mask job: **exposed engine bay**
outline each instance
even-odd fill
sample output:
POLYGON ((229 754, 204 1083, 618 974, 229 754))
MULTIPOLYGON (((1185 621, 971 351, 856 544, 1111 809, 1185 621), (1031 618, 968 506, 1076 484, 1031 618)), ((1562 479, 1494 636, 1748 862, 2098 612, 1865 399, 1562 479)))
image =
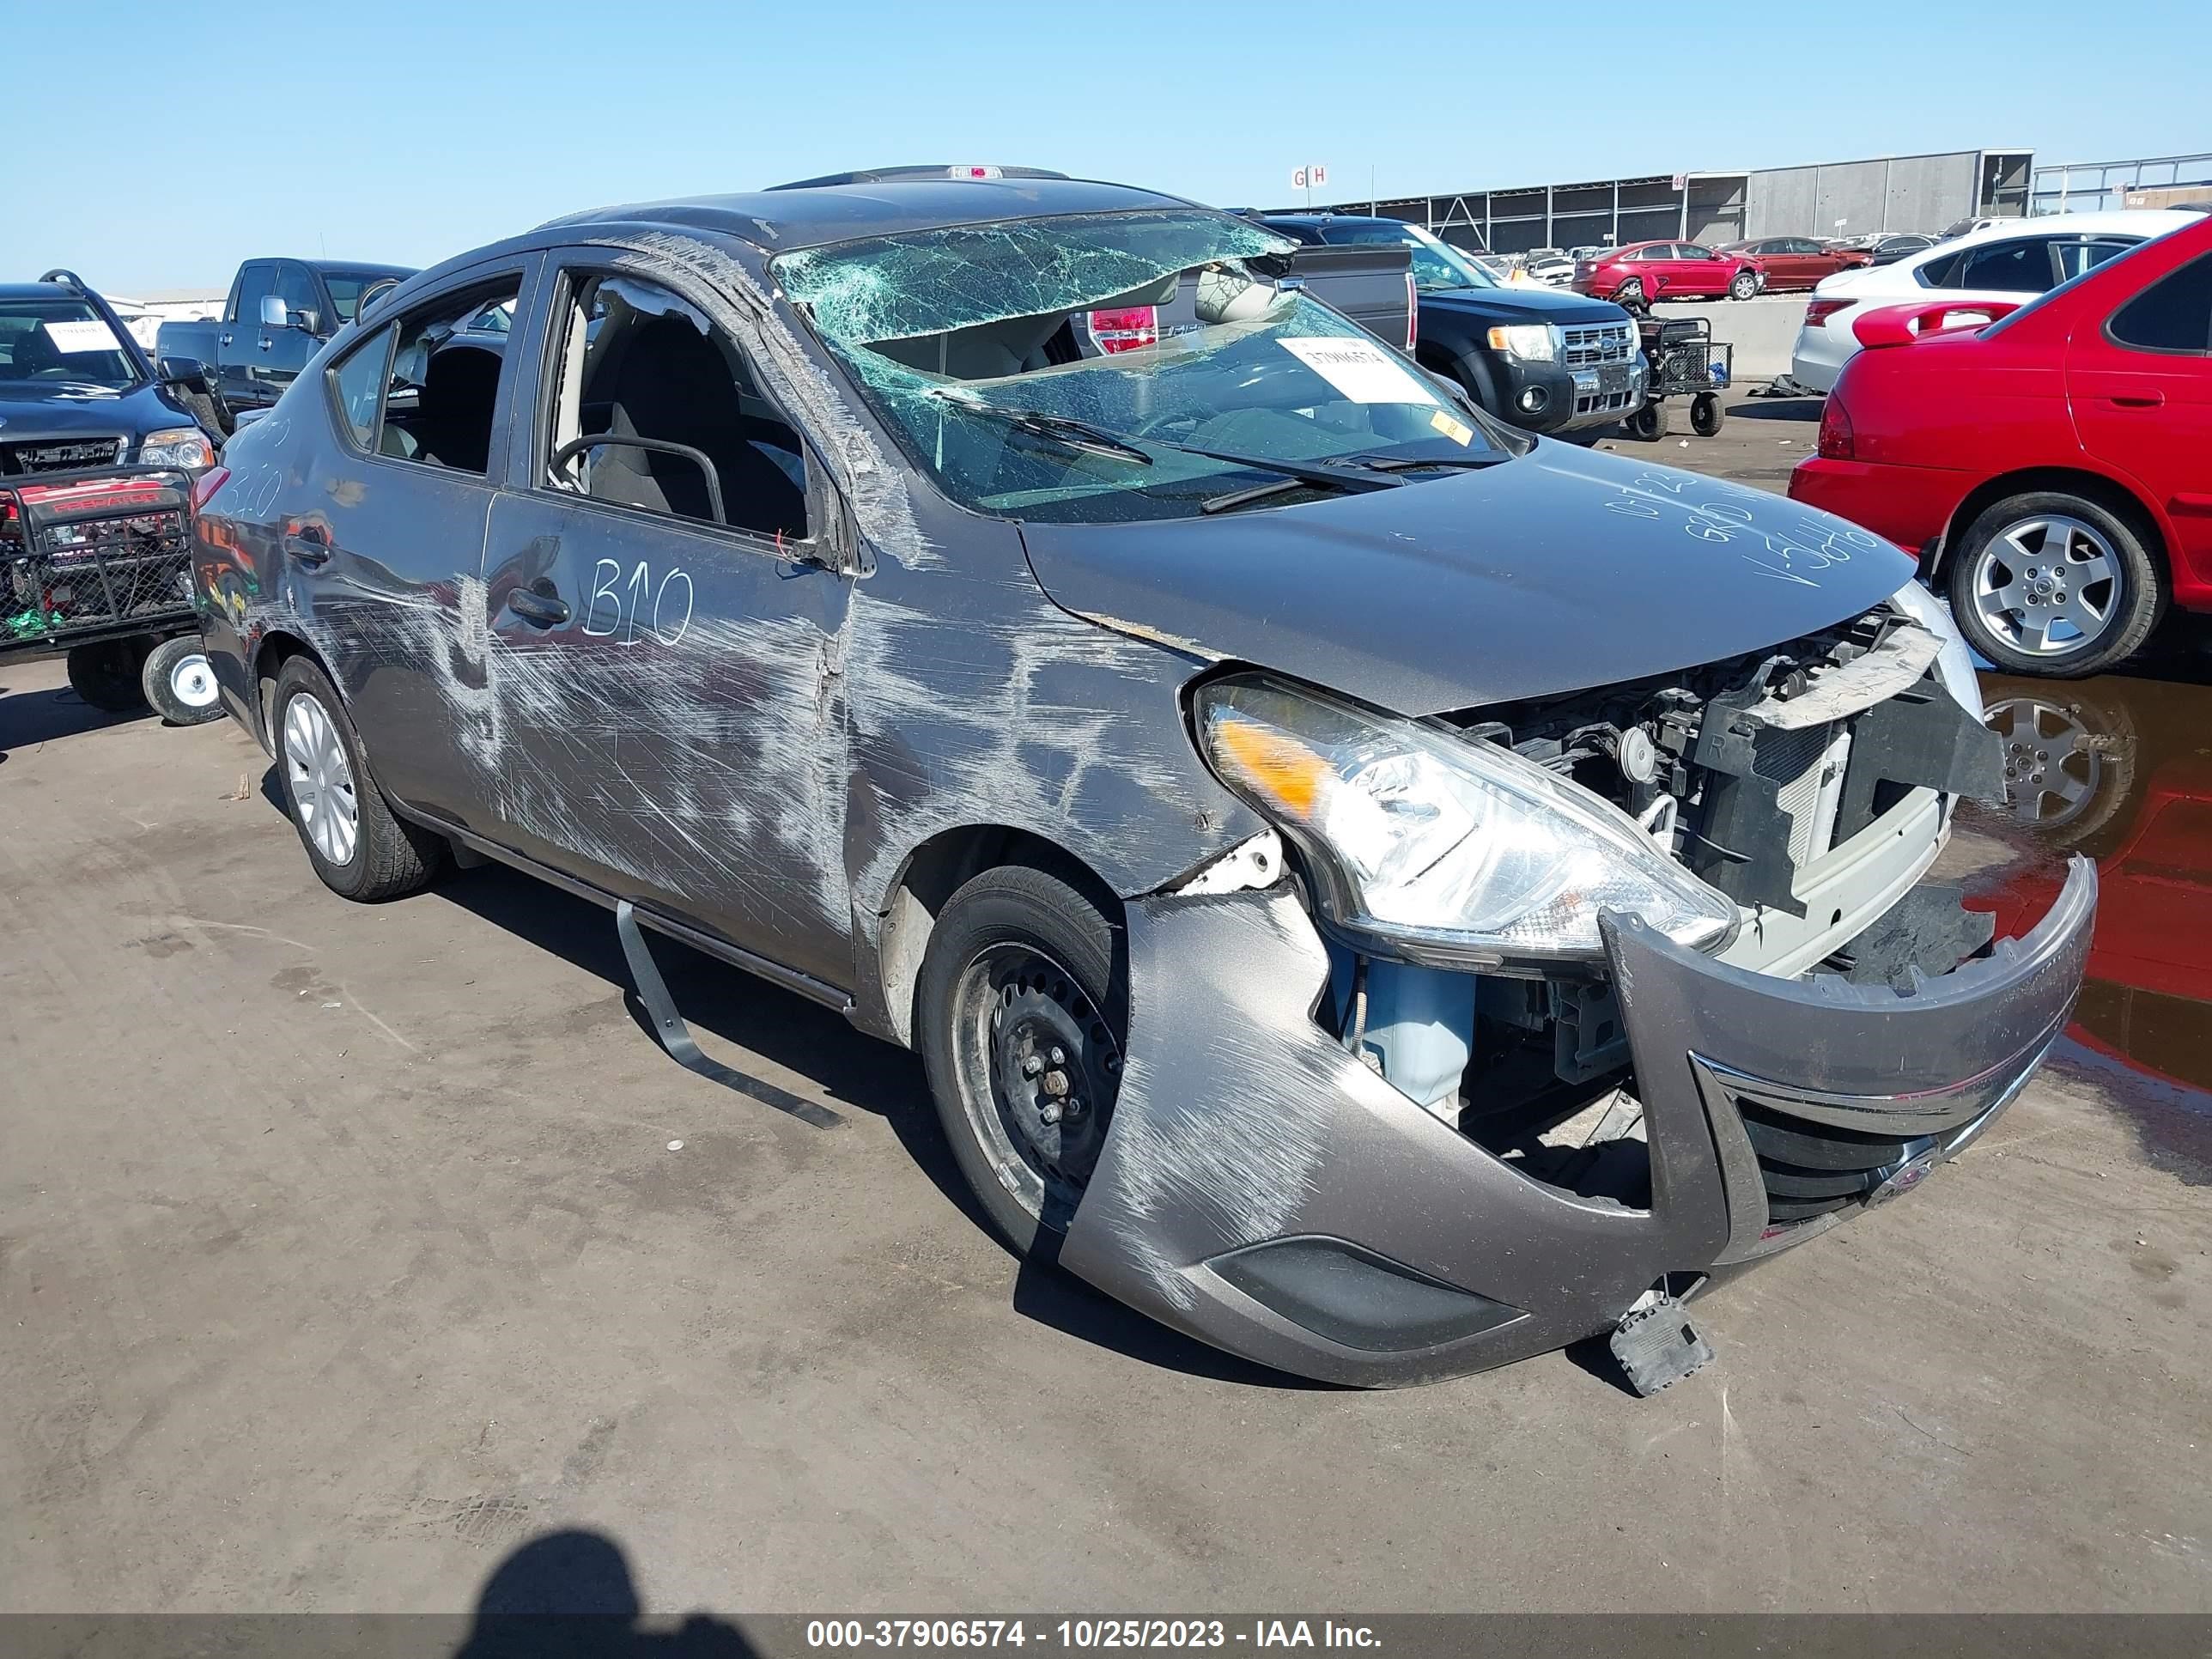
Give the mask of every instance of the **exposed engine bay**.
MULTIPOLYGON (((1889 605, 1769 651, 1539 704, 1497 706, 1446 722, 1468 738, 1496 744, 1588 789, 1632 817, 1663 850, 1737 905, 1743 927, 1719 956, 1737 965, 1792 979, 1822 973, 1869 984, 1936 977, 1989 946, 1990 918, 1962 910, 1956 889, 1914 885, 1947 839, 1953 800, 2001 793, 1996 754, 1978 720, 1948 689, 1937 662, 1942 641, 1899 609, 1889 605)), ((1457 973, 1370 954, 1332 939, 1332 981, 1318 1018, 1370 1066, 1442 1120, 1535 1179, 1635 1208, 1650 1204, 1650 1177, 1626 1031, 1613 988, 1598 963, 1521 972, 1457 973)))

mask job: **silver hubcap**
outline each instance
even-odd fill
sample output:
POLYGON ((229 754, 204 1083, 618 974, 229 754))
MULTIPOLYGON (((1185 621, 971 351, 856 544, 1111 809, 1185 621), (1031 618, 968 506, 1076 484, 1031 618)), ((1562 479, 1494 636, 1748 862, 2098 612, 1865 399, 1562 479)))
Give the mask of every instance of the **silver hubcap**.
POLYGON ((2006 799, 2014 818, 2023 825, 2047 830, 2060 827, 2079 816, 2096 795, 2105 767, 2098 742, 2068 709, 2030 697, 1998 702, 1987 710, 1985 721, 2002 743, 2006 799))
POLYGON ((300 691, 289 702, 283 722, 283 746, 289 790, 300 824, 325 860, 335 866, 347 865, 354 855, 358 836, 358 808, 356 785, 345 748, 330 714, 313 694, 300 691))
POLYGON ((1972 600, 1978 618, 1998 641, 2028 655, 2059 657, 2079 653, 2094 645, 2111 626, 2119 609, 2123 586, 2119 562, 2107 539, 2093 526, 2077 519, 2055 514, 2021 521, 2002 531, 1978 554, 1972 576, 1972 600))
POLYGON ((215 703, 218 696, 217 684, 208 660, 204 655, 194 654, 180 660, 171 671, 170 688, 173 696, 184 705, 195 709, 207 708, 215 703))

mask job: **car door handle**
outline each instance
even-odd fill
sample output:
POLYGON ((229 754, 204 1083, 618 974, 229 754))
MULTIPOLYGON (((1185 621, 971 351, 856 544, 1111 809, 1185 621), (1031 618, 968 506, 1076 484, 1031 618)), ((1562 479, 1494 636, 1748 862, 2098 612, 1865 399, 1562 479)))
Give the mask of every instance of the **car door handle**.
POLYGON ((233 343, 234 337, 231 333, 224 332, 218 336, 218 343, 222 346, 230 346, 233 343))
POLYGON ((2114 406, 2123 408, 2155 408, 2162 406, 2166 400, 2163 392, 2154 391, 2138 394, 2113 394, 2110 400, 2114 406))
POLYGON ((258 349, 264 352, 272 349, 272 340, 268 337, 263 336, 258 342, 258 349))
POLYGON ((532 587, 515 590, 507 596, 507 607, 518 617, 534 625, 549 628, 565 623, 571 616, 570 606, 550 588, 532 587))
POLYGON ((308 525, 288 530, 283 540, 283 548, 288 556, 310 568, 318 567, 328 562, 332 555, 326 533, 317 526, 308 525))

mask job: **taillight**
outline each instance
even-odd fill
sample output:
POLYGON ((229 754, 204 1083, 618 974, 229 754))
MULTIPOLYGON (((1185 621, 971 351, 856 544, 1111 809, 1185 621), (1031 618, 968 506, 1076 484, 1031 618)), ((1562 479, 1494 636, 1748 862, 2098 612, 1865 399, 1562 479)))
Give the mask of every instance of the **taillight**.
POLYGON ((1406 275, 1406 285, 1407 308, 1407 320, 1404 349, 1410 354, 1415 349, 1418 335, 1418 307, 1417 287, 1410 270, 1406 275))
POLYGON ((1817 453, 1822 459, 1849 460, 1854 459, 1854 432, 1849 414, 1841 398, 1832 392, 1824 404, 1818 432, 1817 453))
POLYGON ((1808 301, 1804 319, 1805 325, 1809 327, 1824 325, 1827 319, 1847 308, 1854 302, 1847 299, 1826 299, 1815 298, 1808 301))
POLYGON ((1088 325, 1092 340, 1102 352, 1110 354, 1152 346, 1159 341, 1157 307, 1145 307, 1093 310, 1088 313, 1088 325))
POLYGON ((196 513, 203 509, 208 501, 230 475, 228 467, 216 466, 201 475, 193 483, 191 498, 192 508, 196 513))

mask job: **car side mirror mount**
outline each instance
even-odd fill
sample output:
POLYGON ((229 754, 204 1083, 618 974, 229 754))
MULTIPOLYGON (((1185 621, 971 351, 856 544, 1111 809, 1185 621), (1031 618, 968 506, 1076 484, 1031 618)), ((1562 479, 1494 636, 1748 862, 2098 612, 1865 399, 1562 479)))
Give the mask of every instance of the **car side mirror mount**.
POLYGON ((300 309, 288 313, 288 325, 295 327, 312 335, 319 335, 320 331, 320 319, 319 312, 313 309, 300 309))

